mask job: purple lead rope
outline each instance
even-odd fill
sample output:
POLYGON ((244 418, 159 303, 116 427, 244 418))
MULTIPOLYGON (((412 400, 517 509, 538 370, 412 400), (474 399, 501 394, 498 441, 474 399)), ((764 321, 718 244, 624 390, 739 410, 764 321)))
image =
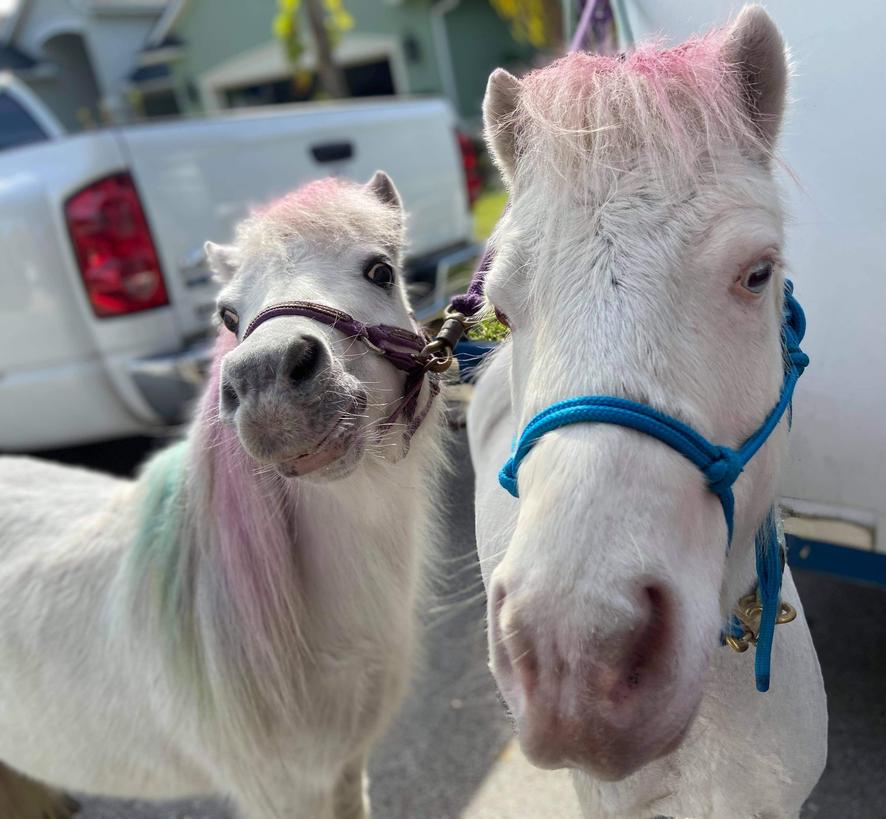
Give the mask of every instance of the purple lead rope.
POLYGON ((596 10, 600 0, 587 0, 585 4, 569 47, 569 53, 577 51, 581 49, 586 41, 596 10))
MULTIPOLYGON (((495 252, 491 243, 487 243, 484 253, 473 275, 466 293, 452 297, 448 313, 454 315, 459 314, 466 319, 472 319, 481 312, 485 304, 485 284, 486 276, 494 260, 495 252)), ((612 15, 608 3, 600 0, 586 0, 569 47, 569 53, 580 50, 584 45, 593 24, 597 22, 598 6, 606 15, 600 15, 600 22, 608 25, 612 15)))
POLYGON ((451 300, 451 309, 467 317, 472 317, 478 314, 484 306, 485 300, 485 277, 492 264, 495 254, 491 243, 487 243, 479 265, 473 275, 466 293, 454 296, 451 300))

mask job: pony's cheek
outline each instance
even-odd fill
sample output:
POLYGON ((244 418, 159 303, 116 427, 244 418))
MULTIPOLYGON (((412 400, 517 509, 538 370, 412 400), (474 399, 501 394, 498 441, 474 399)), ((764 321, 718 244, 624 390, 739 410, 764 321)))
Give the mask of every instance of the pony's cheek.
POLYGON ((363 354, 358 358, 344 362, 343 387, 351 395, 361 414, 367 422, 376 422, 388 416, 395 403, 402 398, 406 374, 390 366, 382 357, 371 354, 363 354))

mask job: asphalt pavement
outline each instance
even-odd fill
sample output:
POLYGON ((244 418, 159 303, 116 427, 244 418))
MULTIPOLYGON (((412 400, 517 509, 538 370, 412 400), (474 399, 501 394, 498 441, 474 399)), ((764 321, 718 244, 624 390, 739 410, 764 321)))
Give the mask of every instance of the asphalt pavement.
MULTIPOLYGON (((455 476, 447 482, 448 527, 441 537, 437 601, 424 613, 427 622, 425 660, 403 711, 370 758, 371 792, 375 819, 578 819, 572 790, 562 772, 541 772, 528 766, 510 740, 512 731, 487 668, 484 628, 485 601, 474 549, 473 520, 473 479, 463 432, 456 432, 451 446, 455 476)), ((804 819, 886 819, 886 591, 805 572, 795 574, 819 654, 829 698, 830 744, 828 767, 802 813, 804 819)), ((235 819, 222 805, 208 800, 160 805, 85 798, 78 819, 235 819)), ((153 445, 143 439, 49 454, 57 458, 127 475, 153 445)))

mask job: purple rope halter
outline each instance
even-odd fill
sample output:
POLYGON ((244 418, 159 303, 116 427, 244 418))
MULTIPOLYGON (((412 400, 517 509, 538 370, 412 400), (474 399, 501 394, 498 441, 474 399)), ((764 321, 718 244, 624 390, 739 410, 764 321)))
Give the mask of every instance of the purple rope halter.
POLYGON ((360 341, 395 367, 406 373, 403 395, 383 424, 383 429, 392 426, 402 415, 406 423, 404 438, 407 449, 412 437, 428 414, 439 389, 438 377, 434 373, 436 357, 427 351, 428 338, 422 333, 382 324, 366 325, 348 314, 328 306, 306 301, 292 301, 272 305, 259 312, 244 331, 241 342, 246 340, 259 326, 271 319, 284 316, 301 316, 315 320, 360 341), (422 410, 417 411, 418 399, 427 374, 430 394, 422 410))

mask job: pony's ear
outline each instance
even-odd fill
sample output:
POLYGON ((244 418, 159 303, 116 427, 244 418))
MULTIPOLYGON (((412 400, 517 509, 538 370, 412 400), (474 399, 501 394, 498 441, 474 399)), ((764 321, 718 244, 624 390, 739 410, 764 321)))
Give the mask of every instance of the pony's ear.
POLYGON ((483 104, 483 113, 484 129, 488 147, 507 184, 513 179, 516 162, 516 127, 515 114, 522 82, 505 70, 498 67, 489 77, 483 104))
POLYGON ((239 250, 233 245, 220 245, 207 240, 203 248, 210 270, 214 273, 216 278, 223 283, 229 282, 239 268, 239 250))
POLYGON ((777 139, 785 105, 789 66, 784 43, 776 25, 761 6, 751 5, 743 8, 728 33, 723 48, 723 58, 737 73, 750 118, 756 127, 766 149, 771 149, 777 139))
POLYGON ((377 170, 365 186, 373 195, 383 203, 392 207, 399 211, 402 211, 402 201, 398 191, 389 175, 381 170, 377 170))

